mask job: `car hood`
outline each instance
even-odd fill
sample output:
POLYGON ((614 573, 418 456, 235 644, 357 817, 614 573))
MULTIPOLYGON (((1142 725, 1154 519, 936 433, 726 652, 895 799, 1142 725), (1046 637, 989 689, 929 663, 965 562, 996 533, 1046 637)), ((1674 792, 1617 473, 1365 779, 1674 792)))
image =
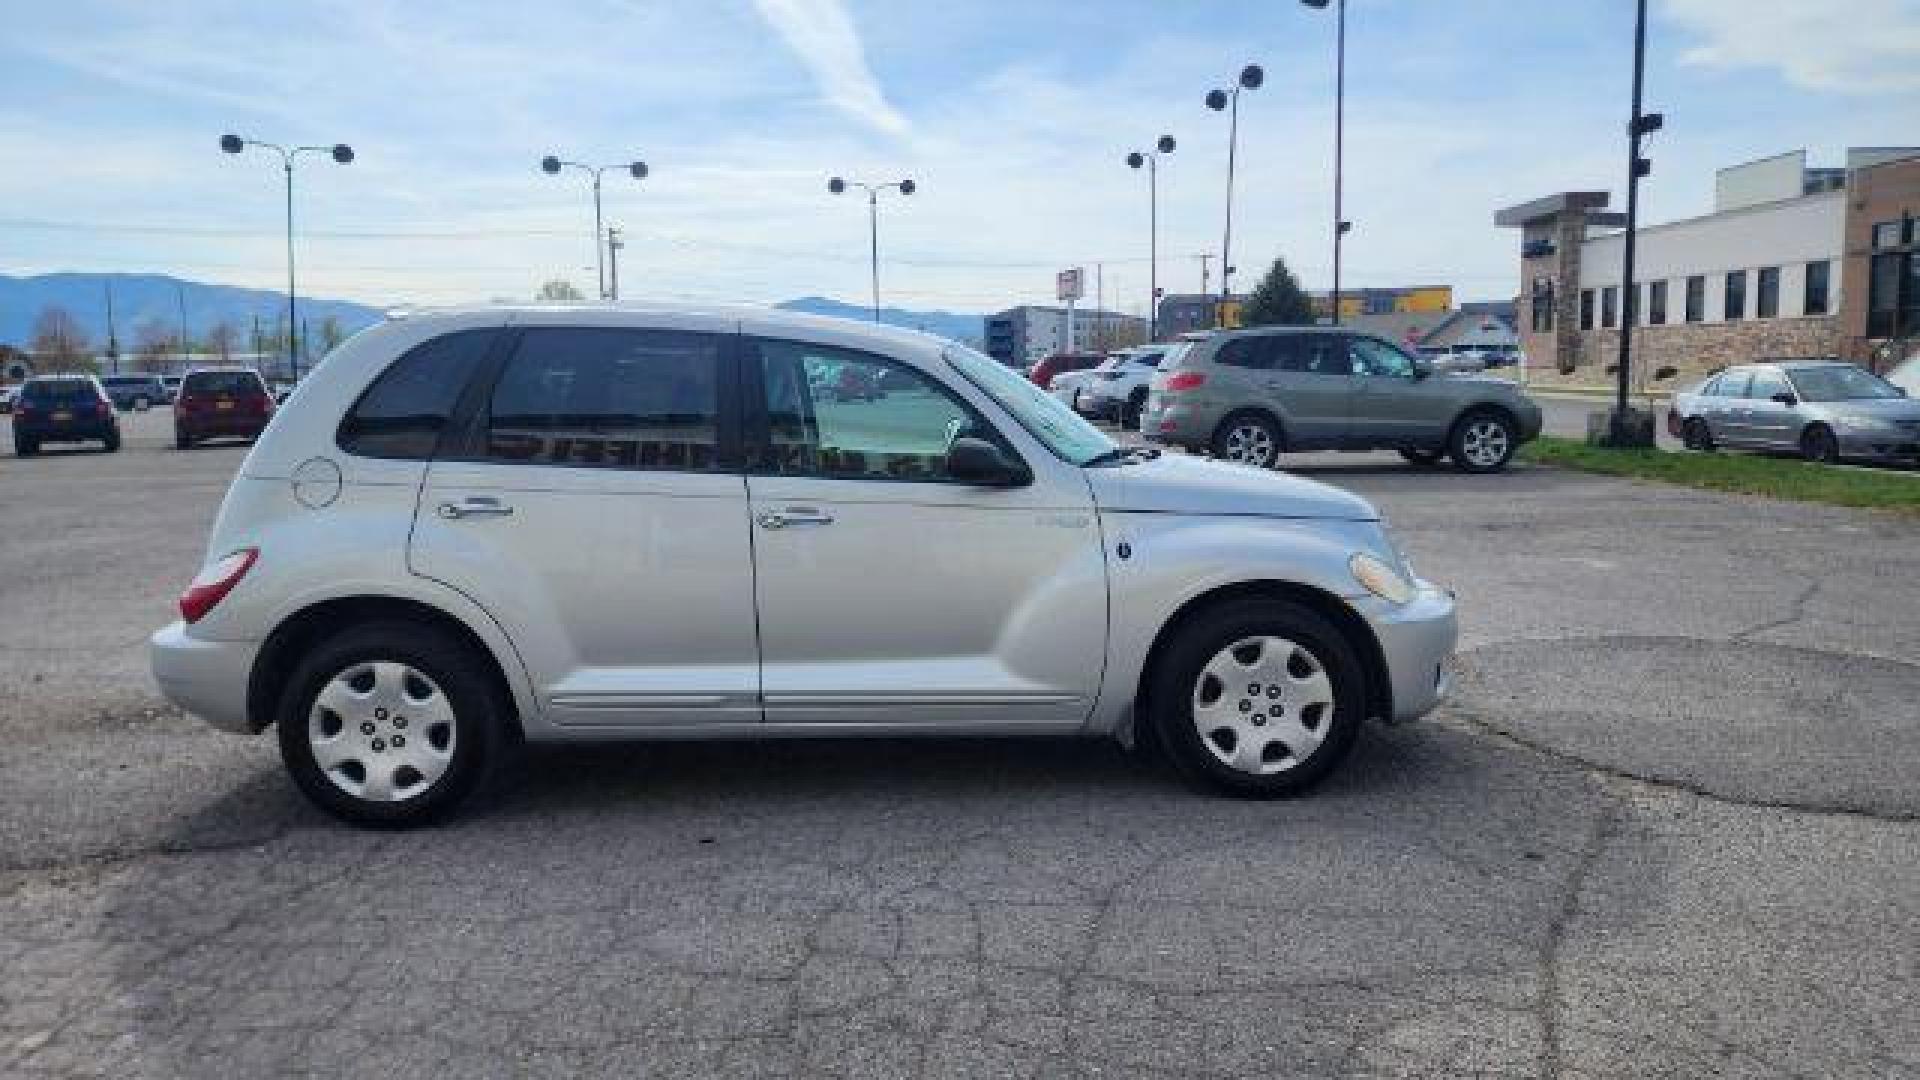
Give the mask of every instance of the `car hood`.
POLYGON ((1366 499, 1332 486, 1282 472, 1261 471, 1252 467, 1164 452, 1154 458, 1085 469, 1098 507, 1104 511, 1209 515, 1229 515, 1371 521, 1380 519, 1377 510, 1366 499))

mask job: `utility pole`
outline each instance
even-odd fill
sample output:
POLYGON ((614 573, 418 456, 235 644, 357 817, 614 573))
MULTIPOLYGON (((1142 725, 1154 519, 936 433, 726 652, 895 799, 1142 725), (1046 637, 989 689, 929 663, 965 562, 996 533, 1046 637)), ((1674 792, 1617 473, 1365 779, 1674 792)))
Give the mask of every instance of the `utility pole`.
POLYGON ((618 257, 625 244, 620 238, 620 228, 610 225, 607 229, 607 246, 609 261, 608 299, 616 302, 619 298, 618 257))
POLYGON ((113 374, 119 374, 119 353, 113 307, 113 295, 110 280, 105 285, 106 312, 108 329, 107 353, 113 374))
POLYGON ((1616 367, 1617 383, 1614 409, 1608 425, 1609 446, 1649 446, 1653 444, 1651 413, 1637 413, 1629 404, 1632 329, 1638 316, 1635 270, 1638 189, 1640 178, 1651 173, 1651 162, 1641 156, 1641 139, 1663 127, 1663 115, 1643 113, 1643 92, 1646 20, 1646 0, 1637 0, 1635 29, 1631 116, 1628 131, 1627 217, 1623 245, 1623 307, 1616 367))
POLYGON ((182 287, 176 282, 176 296, 180 320, 180 338, 183 369, 190 364, 189 351, 189 342, 186 311, 184 300, 184 292, 182 287))

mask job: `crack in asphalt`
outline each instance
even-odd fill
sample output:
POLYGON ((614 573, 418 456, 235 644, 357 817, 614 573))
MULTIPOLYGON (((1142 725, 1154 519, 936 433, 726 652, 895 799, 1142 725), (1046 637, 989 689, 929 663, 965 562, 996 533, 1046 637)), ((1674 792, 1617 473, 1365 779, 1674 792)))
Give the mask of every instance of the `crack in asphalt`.
POLYGON ((1805 618, 1807 604, 1821 591, 1822 583, 1819 578, 1810 577, 1796 598, 1791 602, 1789 614, 1780 618, 1766 621, 1728 635, 1729 641, 1745 641, 1759 634, 1797 623, 1805 618))
POLYGON ((1541 1075, 1549 1080, 1559 1077, 1563 1066, 1564 1051, 1560 1021, 1565 1005, 1561 976, 1562 953, 1572 928, 1579 915, 1581 900, 1592 872, 1618 828, 1620 821, 1619 808, 1614 801, 1603 797, 1604 801, 1580 854, 1570 871, 1563 895, 1549 923, 1540 958, 1540 988, 1537 1006, 1543 1044, 1541 1075))

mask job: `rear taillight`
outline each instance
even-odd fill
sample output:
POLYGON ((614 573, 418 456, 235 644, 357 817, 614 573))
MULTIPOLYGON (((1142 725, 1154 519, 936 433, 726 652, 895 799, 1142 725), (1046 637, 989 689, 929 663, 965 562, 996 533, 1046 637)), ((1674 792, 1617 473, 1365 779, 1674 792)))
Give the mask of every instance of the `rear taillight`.
POLYGON ((1175 393, 1193 391, 1204 385, 1207 376, 1201 371, 1177 371, 1166 375, 1160 388, 1165 392, 1175 393))
POLYGON ((179 598, 179 609, 185 621, 191 624, 199 621, 224 599, 257 561, 258 549, 246 548, 227 555, 202 571, 179 598))

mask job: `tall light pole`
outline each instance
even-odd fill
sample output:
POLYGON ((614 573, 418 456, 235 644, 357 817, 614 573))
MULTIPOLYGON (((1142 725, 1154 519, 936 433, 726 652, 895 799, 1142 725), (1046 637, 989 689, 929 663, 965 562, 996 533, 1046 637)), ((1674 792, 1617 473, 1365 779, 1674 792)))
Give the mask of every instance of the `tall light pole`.
POLYGON ((239 154, 247 145, 275 150, 281 156, 286 184, 286 223, 288 327, 288 346, 290 374, 296 383, 299 379, 299 344, 296 338, 297 325, 294 245, 293 236, 293 179, 295 159, 302 153, 326 153, 337 163, 344 165, 354 160, 354 152, 348 144, 341 143, 330 146, 297 146, 289 148, 268 142, 227 134, 221 137, 220 144, 223 151, 229 154, 239 154))
POLYGON ((1662 113, 1643 114, 1643 89, 1646 21, 1646 0, 1638 0, 1636 7, 1631 113, 1628 128, 1628 165, 1626 222, 1623 247, 1623 284, 1624 300, 1616 366, 1617 382, 1615 407, 1609 430, 1613 445, 1652 445, 1650 425, 1643 438, 1635 435, 1628 398, 1632 330, 1638 316, 1635 270, 1638 188, 1640 179, 1651 172, 1651 161, 1641 156, 1641 139, 1663 127, 1662 113))
MULTIPOLYGON (((1351 224, 1343 217, 1343 143, 1346 0, 1331 0, 1336 9, 1336 140, 1334 160, 1334 223, 1333 256, 1332 323, 1338 326, 1341 321, 1341 268, 1343 235, 1351 229, 1351 224)), ((1317 9, 1328 8, 1330 0, 1301 0, 1305 5, 1317 9)))
POLYGON ((1164 135, 1159 138, 1153 151, 1129 153, 1126 159, 1128 166, 1137 170, 1145 166, 1149 174, 1150 216, 1150 275, 1149 342, 1158 340, 1157 323, 1159 293, 1157 282, 1157 163, 1158 159, 1173 152, 1177 143, 1171 135, 1164 135))
MULTIPOLYGON (((1230 91, 1215 89, 1208 93, 1205 100, 1208 107, 1215 111, 1227 110, 1230 116, 1225 218, 1221 256, 1221 301, 1227 301, 1231 295, 1231 275, 1234 271, 1230 253, 1235 163, 1237 144, 1237 106, 1241 89, 1257 89, 1264 81, 1264 71, 1258 64, 1248 64, 1242 70, 1230 91)), ((1205 271, 1203 262, 1203 280, 1205 271)))
MULTIPOLYGON (((591 175, 594 212, 594 235, 596 251, 597 296, 603 301, 609 299, 605 265, 605 236, 602 224, 602 175, 612 166, 593 166, 548 155, 541 160, 541 170, 550 175, 556 175, 564 168, 578 169, 591 175)), ((644 179, 648 174, 648 166, 642 161, 635 160, 624 167, 635 180, 644 179)))
POLYGON ((877 229, 877 201, 880 191, 894 188, 902 195, 912 195, 918 188, 912 179, 874 185, 858 181, 848 181, 838 176, 829 178, 828 189, 833 194, 842 194, 850 187, 859 187, 866 192, 869 205, 870 229, 870 261, 873 322, 880 322, 880 300, 878 266, 877 229))

